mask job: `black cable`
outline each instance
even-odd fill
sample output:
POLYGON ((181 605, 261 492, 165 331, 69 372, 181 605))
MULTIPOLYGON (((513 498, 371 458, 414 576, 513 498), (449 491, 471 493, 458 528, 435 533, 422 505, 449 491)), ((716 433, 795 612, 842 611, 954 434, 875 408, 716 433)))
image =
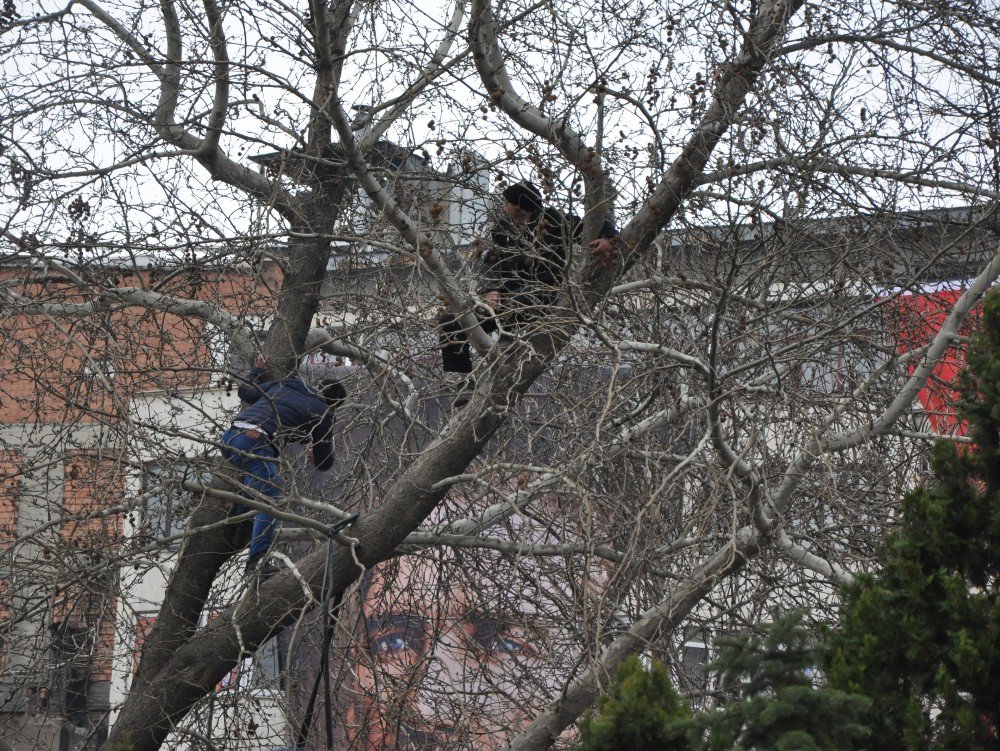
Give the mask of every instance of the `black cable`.
MULTIPOLYGON (((318 694, 320 681, 328 671, 328 658, 330 644, 332 640, 333 630, 330 626, 330 608, 325 608, 324 619, 324 637, 320 661, 320 668, 317 672, 301 728, 297 738, 296 749, 302 750, 306 748, 306 743, 312 722, 315 709, 315 704, 318 694)), ((324 574, 321 602, 325 605, 328 595, 327 581, 329 574, 328 567, 324 574)), ((328 542, 328 548, 327 567, 329 565, 332 537, 328 542)), ((338 608, 340 604, 339 596, 332 607, 338 608)))
POLYGON ((324 608, 324 634, 320 669, 317 673, 303 721, 296 739, 296 750, 301 751, 305 749, 315 710, 315 704, 318 694, 321 678, 324 684, 325 700, 326 750, 333 751, 333 728, 329 668, 329 652, 335 625, 335 617, 342 603, 342 596, 339 592, 331 607, 326 607, 332 587, 333 549, 335 535, 350 526, 359 516, 355 514, 332 525, 328 530, 327 553, 321 593, 321 602, 324 608))
MULTIPOLYGON (((325 619, 324 648, 321 658, 325 697, 326 751, 333 751, 332 711, 331 702, 329 658, 329 649, 332 639, 334 621, 332 615, 333 611, 339 607, 341 597, 330 607, 325 607, 325 619)), ((332 584, 333 556, 333 532, 328 537, 326 568, 324 579, 330 579, 332 584)), ((328 590, 324 602, 329 595, 328 590)))

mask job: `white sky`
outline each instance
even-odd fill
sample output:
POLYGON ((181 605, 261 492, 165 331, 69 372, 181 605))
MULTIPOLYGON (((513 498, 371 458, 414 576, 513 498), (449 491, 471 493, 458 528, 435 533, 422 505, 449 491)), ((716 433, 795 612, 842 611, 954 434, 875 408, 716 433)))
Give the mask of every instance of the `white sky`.
MULTIPOLYGON (((836 47, 837 59, 827 60, 824 51, 804 54, 801 78, 768 76, 745 113, 744 126, 760 126, 761 140, 753 145, 746 127, 718 147, 717 166, 773 156, 776 131, 793 152, 815 147, 825 127, 821 155, 863 165, 903 168, 973 182, 985 179, 977 128, 945 110, 945 104, 977 106, 978 90, 966 79, 936 72, 938 66, 923 62, 916 78, 934 82, 923 94, 900 71, 890 80, 882 67, 867 65, 868 53, 836 47), (891 111, 892 92, 910 87, 912 102, 939 94, 936 112, 923 100, 921 116, 891 111), (771 123, 769 99, 787 99, 773 106, 791 114, 789 122, 771 123), (921 134, 922 142, 911 147, 897 136, 906 128, 921 134)), ((726 13, 713 2, 648 4, 633 2, 619 10, 567 5, 566 17, 550 16, 544 7, 530 17, 547 26, 556 43, 537 36, 538 26, 522 23, 509 30, 504 43, 524 64, 510 66, 521 94, 538 103, 542 80, 560 81, 559 104, 572 101, 572 121, 593 141, 597 110, 587 89, 601 67, 611 88, 635 87, 653 116, 669 162, 691 128, 688 90, 698 73, 706 79, 736 43, 726 13), (652 63, 660 67, 659 100, 651 104, 641 87, 652 63), (674 31, 666 19, 677 13, 674 31)), ((53 211, 41 198, 15 210, 10 185, 1 198, 0 221, 16 234, 29 230, 54 241, 67 235, 65 206, 76 192, 93 203, 87 229, 117 243, 131 239, 153 247, 169 238, 211 242, 249 235, 281 234, 283 227, 270 211, 222 184, 207 180, 205 171, 187 159, 156 161, 97 183, 86 179, 65 182, 62 210, 53 211), (161 182, 176 188, 169 200, 161 182)), ((225 21, 234 78, 252 68, 245 85, 233 82, 225 151, 246 165, 248 156, 293 144, 291 135, 261 121, 258 108, 289 131, 303 133, 308 112, 302 97, 312 95, 312 72, 296 58, 302 23, 289 13, 279 15, 262 3, 250 3, 253 13, 231 9, 225 21)), ((393 2, 363 7, 341 89, 346 103, 378 103, 399 94, 439 41, 452 9, 446 2, 393 2)), ((479 83, 467 62, 440 79, 447 96, 422 96, 388 134, 388 138, 428 150, 437 169, 444 169, 453 144, 462 139, 486 158, 503 160, 508 150, 518 149, 512 162, 502 167, 508 175, 539 180, 523 145, 533 141, 543 156, 552 152, 536 138, 520 134, 495 113, 479 113, 479 83), (447 140, 445 154, 437 156, 436 138, 447 140)), ((40 66, 29 42, 2 62, 10 96, 39 78, 71 77, 72 90, 138 103, 147 113, 156 105, 156 77, 116 51, 99 78, 77 78, 85 63, 107 49, 108 32, 97 30, 84 38, 54 26, 47 46, 52 58, 40 66)), ((43 151, 51 168, 105 166, 129 154, 140 131, 126 127, 126 139, 99 128, 98 116, 80 117, 67 108, 32 118, 28 131, 18 133, 8 114, 14 105, 8 100, 1 111, 14 137, 36 156, 43 151)), ((608 98, 604 142, 618 198, 619 224, 630 216, 630 203, 644 196, 654 135, 635 106, 608 98)), ((762 174, 707 195, 688 209, 691 222, 744 221, 748 204, 759 203, 780 214, 793 208, 798 199, 793 187, 762 174)), ((970 198, 947 191, 892 191, 872 185, 850 197, 871 211, 889 203, 902 208, 963 204, 970 198)), ((163 31, 158 4, 144 0, 102 5, 129 29, 163 50, 163 31)), ((894 10, 887 2, 864 8, 845 6, 842 26, 876 27, 894 10)), ((178 117, 199 116, 207 110, 212 91, 185 88, 178 117)), ((184 53, 187 60, 209 59, 211 54, 186 21, 184 53)), ((181 2, 177 7, 203 24, 203 12, 198 2, 181 2)), ((809 211, 838 213, 837 206, 815 200, 809 211)), ((814 27, 822 32, 821 10, 812 10, 814 27)), ((76 5, 74 15, 89 24, 87 10, 76 5)), ((47 0, 37 6, 43 13, 59 6, 47 0)), ((802 37, 803 12, 791 39, 802 37)), ((462 51, 466 24, 452 52, 462 51)), ((996 44, 985 49, 986 59, 996 59, 996 44)), ((200 75, 211 68, 208 62, 196 67, 200 75)), ((512 14, 522 6, 508 3, 512 14)))

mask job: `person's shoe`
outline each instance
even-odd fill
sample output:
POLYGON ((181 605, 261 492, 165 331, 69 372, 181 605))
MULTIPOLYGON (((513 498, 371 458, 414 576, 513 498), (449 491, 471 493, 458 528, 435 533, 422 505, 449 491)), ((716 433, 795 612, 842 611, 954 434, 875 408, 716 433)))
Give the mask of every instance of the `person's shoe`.
POLYGON ((475 380, 470 375, 462 378, 456 383, 454 390, 455 396, 452 407, 456 411, 464 407, 471 399, 474 393, 476 386, 475 380))

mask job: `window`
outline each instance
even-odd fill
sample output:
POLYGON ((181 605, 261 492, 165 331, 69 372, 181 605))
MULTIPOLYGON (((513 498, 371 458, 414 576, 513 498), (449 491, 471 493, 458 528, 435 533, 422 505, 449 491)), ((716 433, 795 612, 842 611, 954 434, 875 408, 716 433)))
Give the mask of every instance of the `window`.
POLYGON ((102 377, 112 381, 115 377, 117 371, 114 359, 110 356, 95 355, 90 357, 85 360, 83 370, 83 375, 102 377))
POLYGON ((684 640, 680 649, 681 667, 689 690, 696 693, 707 691, 710 687, 710 677, 706 669, 711 657, 707 634, 697 627, 689 626, 684 630, 684 640))
MULTIPOLYGON (((196 494, 184 489, 183 483, 187 481, 205 485, 211 481, 211 473, 183 463, 169 464, 150 463, 144 467, 142 479, 141 532, 158 541, 182 533, 186 528, 187 519, 199 499, 196 494)), ((181 540, 177 539, 167 543, 168 548, 174 550, 179 549, 181 540)))
MULTIPOLYGON (((277 636, 260 646, 254 655, 244 657, 216 686, 216 691, 242 691, 246 690, 261 691, 280 691, 284 689, 282 678, 282 654, 277 636)), ((202 616, 200 625, 203 627, 221 616, 221 612, 211 612, 202 616)))
POLYGON ((236 667, 222 679, 217 688, 223 690, 282 691, 284 687, 282 680, 282 657, 278 640, 277 636, 261 646, 255 654, 240 661, 236 667))
POLYGON ((71 626, 65 622, 54 622, 51 627, 53 635, 52 652, 53 668, 50 701, 54 700, 66 715, 71 723, 79 727, 86 726, 88 719, 88 698, 90 683, 91 642, 87 630, 71 626))
POLYGON ((274 637, 259 648, 254 658, 254 687, 258 689, 283 690, 284 686, 282 680, 283 656, 278 637, 274 637))
POLYGON ((137 617, 134 632, 133 665, 132 672, 133 679, 138 671, 146 641, 156 622, 157 617, 154 615, 141 615, 137 617))

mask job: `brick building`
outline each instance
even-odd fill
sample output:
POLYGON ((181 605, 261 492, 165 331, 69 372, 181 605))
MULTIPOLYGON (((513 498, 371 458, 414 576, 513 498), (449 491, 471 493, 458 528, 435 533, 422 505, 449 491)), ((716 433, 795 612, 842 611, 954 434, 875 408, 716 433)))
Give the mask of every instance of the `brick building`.
POLYGON ((136 464, 134 400, 179 390, 204 389, 217 385, 225 363, 218 327, 198 317, 178 315, 162 308, 127 305, 128 295, 152 293, 214 303, 242 320, 266 317, 273 303, 281 272, 270 263, 260 274, 240 267, 167 267, 139 261, 74 269, 71 273, 23 258, 13 258, 0 271, 6 294, 0 318, 0 735, 15 749, 94 748, 103 740, 109 717, 114 649, 132 649, 133 615, 121 598, 121 565, 131 552, 122 549, 123 539, 134 545, 135 528, 150 521, 125 515, 125 491, 142 482, 136 464), (97 292, 101 304, 87 306, 97 292))

